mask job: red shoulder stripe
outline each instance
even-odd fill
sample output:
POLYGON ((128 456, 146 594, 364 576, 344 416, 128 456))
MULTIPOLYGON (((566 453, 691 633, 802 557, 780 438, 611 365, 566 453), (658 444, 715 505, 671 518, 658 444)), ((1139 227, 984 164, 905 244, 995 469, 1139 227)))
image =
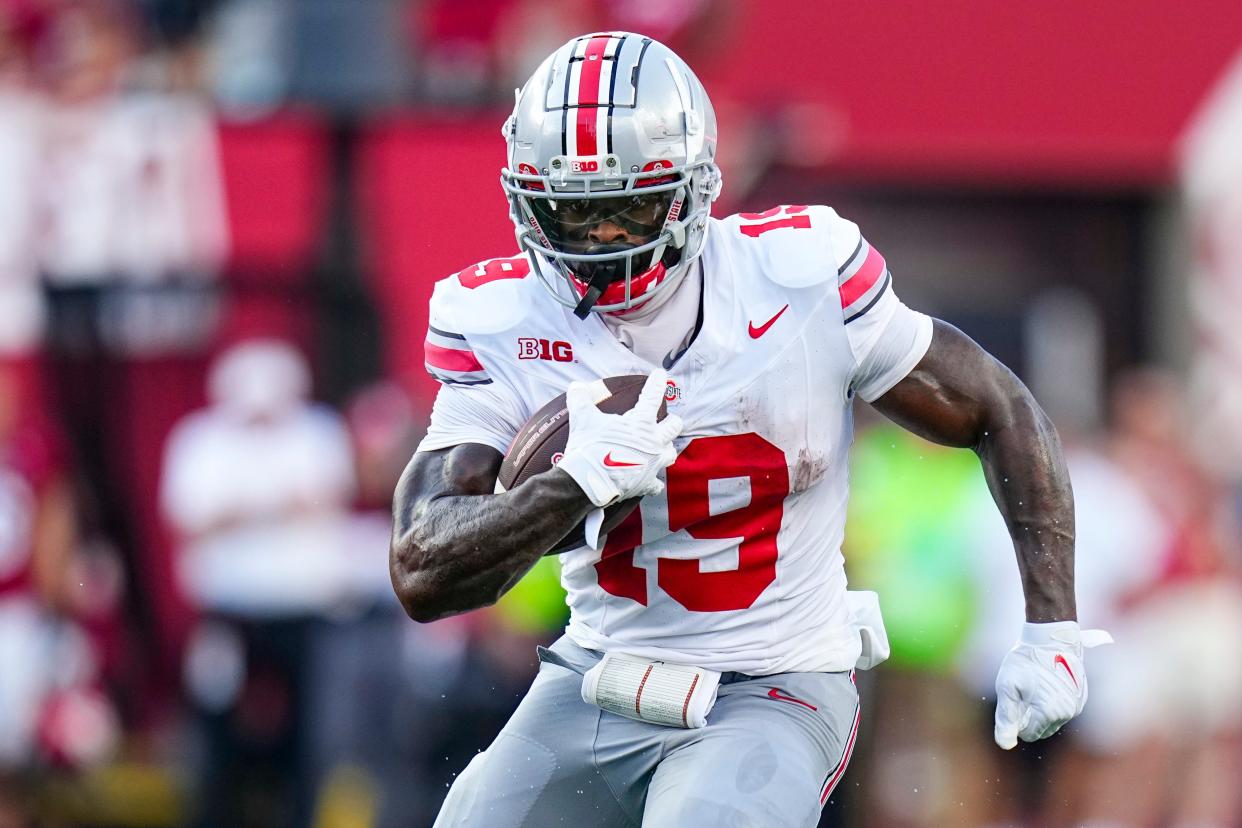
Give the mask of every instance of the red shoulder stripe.
POLYGON ((886 271, 886 263, 881 254, 873 247, 868 244, 866 258, 861 267, 844 283, 840 287, 841 306, 845 308, 852 304, 865 294, 886 271))
POLYGON ((445 348, 435 344, 428 340, 425 344, 425 360, 428 365, 445 371, 466 372, 481 371, 485 369, 477 359, 472 351, 445 348))

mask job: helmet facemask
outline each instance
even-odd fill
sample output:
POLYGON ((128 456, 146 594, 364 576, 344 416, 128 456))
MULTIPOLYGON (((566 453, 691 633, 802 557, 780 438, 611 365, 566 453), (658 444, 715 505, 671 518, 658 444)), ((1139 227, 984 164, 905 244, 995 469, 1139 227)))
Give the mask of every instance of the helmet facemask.
MULTIPOLYGON (((576 302, 567 300, 553 285, 547 284, 564 304, 573 306, 575 314, 584 319, 590 310, 619 314, 646 302, 656 293, 672 287, 686 257, 687 226, 707 221, 710 199, 718 188, 719 171, 711 163, 694 165, 696 169, 663 167, 606 181, 578 181, 558 186, 554 177, 504 171, 503 181, 518 228, 518 240, 523 249, 553 265, 578 298, 576 302), (622 231, 614 241, 596 230, 607 223, 622 231)), ((536 271, 546 280, 543 269, 535 261, 536 271)))

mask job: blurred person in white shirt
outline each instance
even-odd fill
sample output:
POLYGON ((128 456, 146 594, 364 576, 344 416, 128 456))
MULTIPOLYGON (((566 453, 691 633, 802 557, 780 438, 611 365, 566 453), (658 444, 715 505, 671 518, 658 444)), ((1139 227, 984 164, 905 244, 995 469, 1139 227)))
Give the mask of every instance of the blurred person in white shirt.
POLYGON ((37 243, 38 215, 34 207, 39 191, 39 167, 42 153, 40 137, 45 111, 31 84, 30 52, 43 18, 28 3, 11 0, 0 0, 0 114, 0 207, 0 355, 29 353, 37 348, 40 342, 44 317, 42 293, 38 278, 37 243))
MULTIPOLYGON (((1110 431, 1098 447, 1081 444, 1066 452, 1073 482, 1077 525, 1076 572, 1083 623, 1109 628, 1117 643, 1093 652, 1087 711, 1068 729, 1072 749, 1050 781, 1058 796, 1046 796, 1049 808, 1088 828, 1133 828, 1166 825, 1182 828, 1233 828, 1239 818, 1237 742, 1242 713, 1242 595, 1237 566, 1238 530, 1231 522, 1226 489, 1195 462, 1189 453, 1183 390, 1175 378, 1150 368, 1119 375, 1112 392, 1110 431)), ((982 593, 986 598, 974 645, 961 665, 980 692, 986 692, 991 678, 970 669, 978 656, 1005 651, 1009 644, 992 633, 1021 609, 1021 596, 1009 589, 1008 563, 983 547, 979 553, 982 593)), ((1007 533, 983 514, 982 547, 1008 543, 1007 533)))
POLYGON ((341 535, 354 492, 354 469, 350 439, 342 419, 331 409, 309 403, 310 373, 304 358, 289 344, 273 340, 251 340, 231 348, 214 363, 209 380, 210 406, 180 421, 168 439, 161 495, 165 513, 180 537, 179 576, 187 594, 203 609, 253 616, 317 613, 329 609, 336 599, 343 563, 341 535))
POLYGON ((0 359, 0 826, 24 825, 21 790, 30 791, 31 771, 50 766, 73 769, 107 760, 117 746, 118 722, 111 702, 102 691, 104 656, 96 636, 100 621, 115 607, 116 591, 96 576, 103 573, 81 554, 76 508, 68 462, 57 430, 46 421, 33 398, 34 375, 0 359), (78 622, 97 623, 93 631, 78 622))
POLYGON ((266 812, 262 825, 308 825, 317 786, 312 746, 320 739, 315 661, 326 627, 320 622, 352 599, 350 518, 355 480, 351 441, 342 418, 331 409, 310 402, 311 376, 305 358, 287 342, 260 339, 242 342, 223 353, 212 366, 208 381, 209 406, 184 418, 173 430, 166 445, 161 496, 165 516, 178 538, 177 573, 184 592, 205 616, 192 635, 186 654, 185 681, 208 746, 199 775, 197 825, 250 825, 245 813, 266 812))
MULTIPOLYGON (((1115 629, 1118 646, 1093 663, 1091 714, 1080 722, 1077 743, 1090 759, 1084 779, 1085 805, 1081 818, 1087 826, 1174 826, 1178 828, 1234 828, 1240 818, 1238 737, 1242 734, 1242 582, 1239 578, 1239 531, 1231 513, 1227 487, 1192 458, 1189 439, 1193 424, 1182 384, 1169 374, 1144 369, 1122 375, 1113 390, 1113 429, 1108 454, 1136 488, 1160 529, 1149 534, 1157 553, 1143 580, 1125 576, 1136 562, 1117 558, 1111 573, 1129 586, 1114 592, 1115 629)), ((1133 520, 1128 512, 1113 510, 1113 521, 1122 527, 1133 520)), ((1078 571, 1089 572, 1093 562, 1085 551, 1078 571)))

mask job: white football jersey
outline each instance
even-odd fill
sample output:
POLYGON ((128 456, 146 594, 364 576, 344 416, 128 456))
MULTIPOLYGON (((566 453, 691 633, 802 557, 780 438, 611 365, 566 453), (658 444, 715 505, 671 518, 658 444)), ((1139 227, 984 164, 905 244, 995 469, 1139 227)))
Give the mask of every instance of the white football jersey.
MULTIPOLYGON (((932 322, 897 299, 883 257, 863 239, 857 226, 823 206, 788 206, 711 221, 704 251, 701 328, 691 344, 668 368, 672 379, 667 406, 684 420, 677 461, 665 471, 665 494, 644 498, 628 519, 607 536, 601 553, 583 547, 562 555, 562 577, 572 615, 567 632, 580 646, 756 675, 795 671, 836 671, 852 669, 861 646, 849 623, 842 544, 846 515, 852 396, 874 401, 907 374, 928 350, 932 322)), ((581 321, 546 293, 524 257, 490 260, 436 283, 425 352, 428 370, 443 383, 421 451, 474 442, 505 452, 525 420, 572 381, 650 372, 657 367, 624 348, 595 313, 581 321)))

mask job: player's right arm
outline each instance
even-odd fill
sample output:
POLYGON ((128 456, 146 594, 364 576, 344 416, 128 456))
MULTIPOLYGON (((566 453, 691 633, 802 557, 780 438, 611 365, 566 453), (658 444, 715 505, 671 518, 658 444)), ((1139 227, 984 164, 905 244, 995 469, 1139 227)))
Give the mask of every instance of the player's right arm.
POLYGON ((475 442, 417 452, 398 483, 394 498, 394 532, 390 550, 390 576, 406 612, 415 620, 428 621, 492 604, 592 510, 626 499, 662 492, 663 485, 656 476, 676 459, 672 441, 681 431, 681 420, 674 414, 657 423, 657 413, 666 388, 667 374, 656 370, 648 378, 633 408, 622 414, 606 414, 597 409, 590 383, 572 383, 568 389, 569 435, 560 464, 503 493, 493 494, 503 458, 497 449, 475 442))
POLYGON ((634 407, 624 414, 600 413, 588 383, 572 383, 568 389, 569 435, 560 464, 501 494, 494 491, 503 456, 529 414, 520 389, 496 368, 504 365, 502 352, 483 334, 475 335, 460 320, 476 322, 490 313, 511 311, 522 294, 485 295, 479 291, 512 288, 517 279, 500 278, 462 285, 460 273, 437 284, 431 302, 425 357, 427 371, 442 384, 434 405, 429 430, 400 480, 394 495, 393 535, 390 547, 390 574, 396 593, 411 619, 427 621, 491 605, 596 507, 663 490, 656 476, 675 459, 672 441, 682 427, 675 415, 655 423, 668 378, 662 371, 651 374, 634 407), (612 454, 626 463, 606 462, 612 454))
POLYGON ((467 442, 450 448, 417 452, 402 475, 394 495, 394 530, 390 550, 390 573, 395 591, 409 616, 423 623, 492 604, 523 576, 548 549, 567 535, 595 506, 569 474, 556 468, 533 477, 508 492, 493 494, 503 455, 491 446, 467 442))

